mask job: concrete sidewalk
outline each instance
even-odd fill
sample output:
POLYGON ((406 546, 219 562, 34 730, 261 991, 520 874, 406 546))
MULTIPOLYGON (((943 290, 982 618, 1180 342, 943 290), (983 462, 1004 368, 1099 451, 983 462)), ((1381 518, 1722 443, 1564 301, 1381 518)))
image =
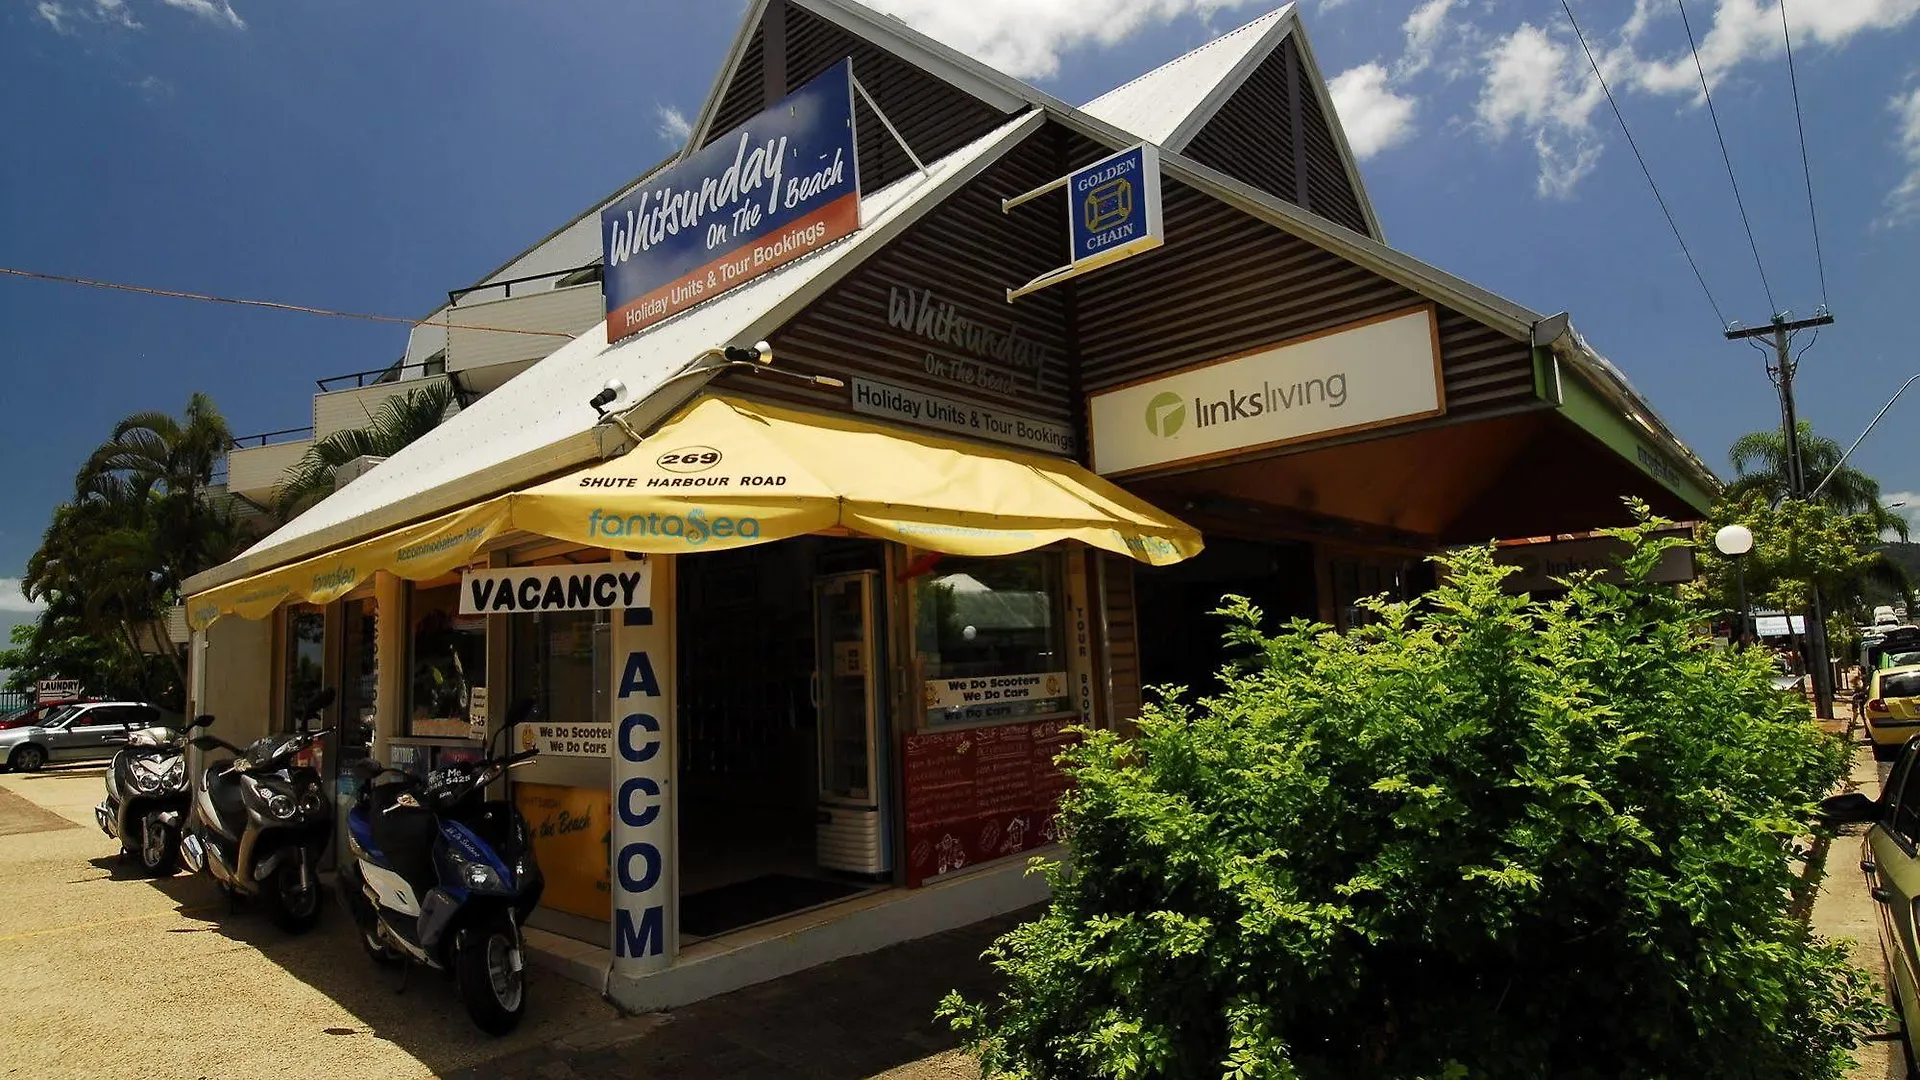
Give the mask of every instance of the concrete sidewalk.
POLYGON ((849 958, 666 1013, 654 1013, 588 1027, 553 1042, 443 1075, 445 1080, 786 1080, 973 1080, 979 1071, 933 1014, 938 1001, 955 988, 977 999, 991 990, 996 980, 980 954, 996 936, 1037 913, 1031 909, 865 955, 849 958))
MULTIPOLYGON (((1879 937, 1879 915, 1865 876, 1858 865, 1863 853, 1865 826, 1846 828, 1830 845, 1809 921, 1814 931, 1829 938, 1849 940, 1855 964, 1873 973, 1885 985, 1889 973, 1879 937)), ((1891 1031, 1855 1050, 1856 1065, 1849 1080, 1898 1080, 1907 1076, 1897 1021, 1891 1031)), ((1857 790, 1878 798, 1888 767, 1876 762, 1861 730, 1850 733, 1855 746, 1849 790, 1857 790)))

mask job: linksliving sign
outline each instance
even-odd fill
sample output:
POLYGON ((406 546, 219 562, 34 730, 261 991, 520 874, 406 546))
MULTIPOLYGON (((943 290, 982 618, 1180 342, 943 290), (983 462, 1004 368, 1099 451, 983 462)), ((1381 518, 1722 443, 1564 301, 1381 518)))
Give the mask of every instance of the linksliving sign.
POLYGON ((601 212, 608 342, 617 341, 858 230, 860 197, 853 115, 851 61, 845 60, 774 105, 646 182, 601 212))
POLYGON ((1092 395, 1088 401, 1094 470, 1107 475, 1203 459, 1443 413, 1444 409, 1434 308, 1423 307, 1353 324, 1092 395))

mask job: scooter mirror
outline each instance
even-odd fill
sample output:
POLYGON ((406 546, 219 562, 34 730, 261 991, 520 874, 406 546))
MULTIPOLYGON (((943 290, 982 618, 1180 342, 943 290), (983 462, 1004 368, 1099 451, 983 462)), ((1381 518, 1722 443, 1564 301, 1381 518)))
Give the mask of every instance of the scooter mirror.
POLYGON ((194 718, 187 726, 187 730, 194 730, 209 727, 215 722, 215 717, 209 714, 203 714, 194 718))
POLYGON ((319 713, 330 706, 336 698, 336 690, 332 687, 327 687, 319 691, 308 703, 304 712, 310 715, 319 713))
POLYGON ((225 748, 220 740, 213 736, 207 735, 201 735, 191 740, 190 745, 203 752, 211 752, 225 748))

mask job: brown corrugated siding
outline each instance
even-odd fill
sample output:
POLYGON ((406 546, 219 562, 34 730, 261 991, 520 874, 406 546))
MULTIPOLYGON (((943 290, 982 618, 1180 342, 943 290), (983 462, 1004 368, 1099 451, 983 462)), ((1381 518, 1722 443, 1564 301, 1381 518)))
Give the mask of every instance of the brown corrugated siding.
MULTIPOLYGON (((1358 232, 1369 233, 1359 199, 1353 188, 1327 118, 1323 112, 1309 72, 1304 63, 1296 64, 1307 154, 1309 195, 1314 212, 1358 232)), ((1289 40, 1281 48, 1291 50, 1296 46, 1289 40)))
POLYGON ((1119 730, 1128 730, 1140 714, 1142 699, 1140 667, 1140 646, 1135 604, 1132 560, 1109 553, 1102 553, 1104 581, 1104 619, 1107 637, 1104 653, 1108 666, 1106 674, 1111 686, 1113 716, 1108 718, 1109 725, 1119 730))
POLYGON ((1297 203, 1296 170, 1293 158, 1293 137, 1283 52, 1277 48, 1189 141, 1182 154, 1287 201, 1297 203))
MULTIPOLYGON (((1009 306, 1004 290, 1062 262, 1066 248, 1065 223, 1056 205, 1040 205, 1009 215, 1000 210, 999 199, 1042 184, 1060 173, 1055 140, 1042 135, 1028 139, 777 332, 772 339, 782 366, 846 376, 860 375, 1060 422, 1072 420, 1065 289, 1044 290, 1009 306), (958 305, 968 316, 1001 328, 1017 323, 1021 337, 1050 347, 1055 361, 1041 370, 1038 385, 1017 368, 1002 368, 1021 377, 1022 391, 1017 397, 982 393, 925 372, 924 358, 931 351, 950 358, 966 354, 887 324, 888 295, 891 286, 932 289, 938 299, 958 305)), ((744 375, 730 385, 757 394, 839 409, 848 408, 848 391, 830 391, 744 375)))
MULTIPOLYGON (((1164 192, 1167 247, 1116 265, 1077 283, 1084 381, 1089 392, 1162 374, 1426 302, 1417 293, 1182 185, 1168 180, 1164 192)), ((1533 374, 1529 346, 1443 307, 1440 311, 1442 367, 1449 414, 1474 413, 1533 399, 1533 374)))
MULTIPOLYGON (((788 5, 785 19, 789 92, 851 55, 855 75, 922 160, 930 163, 998 127, 1007 117, 976 98, 795 5, 788 5)), ((911 161, 863 101, 856 100, 855 109, 862 190, 870 192, 915 171, 911 161)), ((764 107, 763 28, 757 28, 717 112, 710 138, 742 123, 764 107)))
POLYGON ((1264 60, 1188 143, 1184 155, 1363 234, 1372 235, 1310 78, 1293 41, 1287 40, 1264 60), (1301 113, 1307 199, 1299 198, 1299 166, 1294 157, 1295 144, 1287 72, 1293 69, 1301 113))

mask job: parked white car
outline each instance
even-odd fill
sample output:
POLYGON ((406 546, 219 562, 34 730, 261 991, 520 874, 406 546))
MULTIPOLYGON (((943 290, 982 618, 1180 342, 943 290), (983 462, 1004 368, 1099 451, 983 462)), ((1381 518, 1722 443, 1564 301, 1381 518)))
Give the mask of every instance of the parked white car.
POLYGON ((161 724, 162 714, 155 706, 134 702, 87 702, 62 707, 32 726, 0 730, 0 761, 11 771, 31 772, 51 763, 110 759, 127 742, 131 732, 161 724))

